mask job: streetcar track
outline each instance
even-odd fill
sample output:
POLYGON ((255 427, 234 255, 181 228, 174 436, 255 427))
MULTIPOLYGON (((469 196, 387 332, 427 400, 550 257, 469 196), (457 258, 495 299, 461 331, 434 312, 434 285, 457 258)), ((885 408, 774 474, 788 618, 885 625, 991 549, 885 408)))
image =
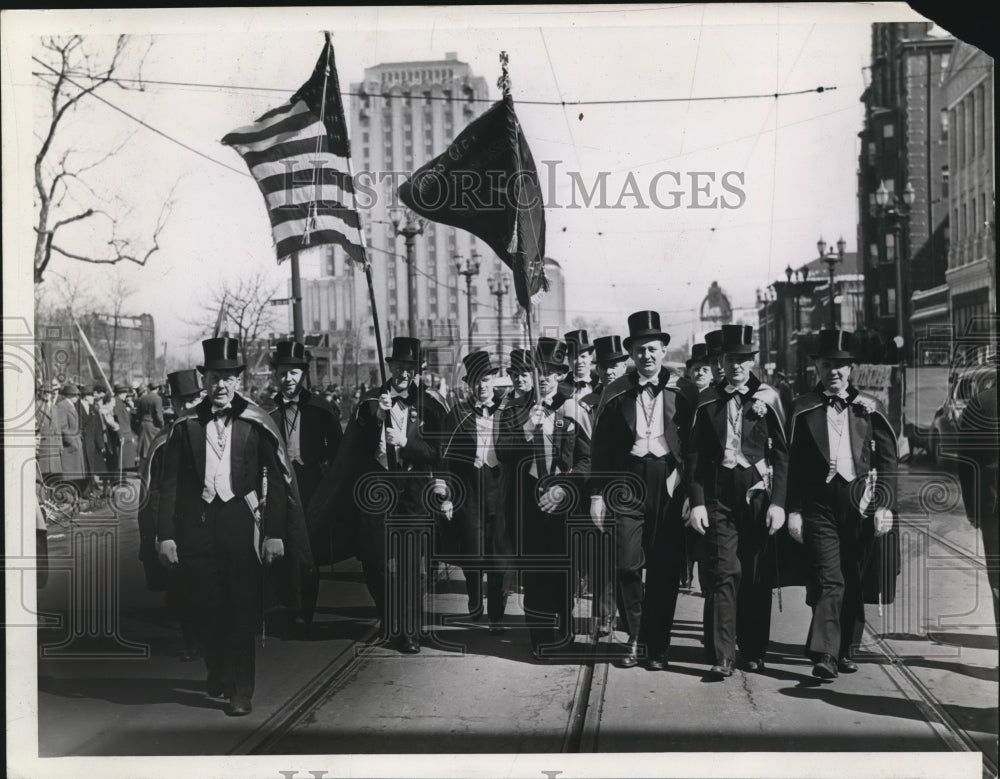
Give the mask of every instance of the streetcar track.
POLYGON ((926 529, 905 520, 901 520, 901 524, 925 533, 930 539, 954 553, 970 563, 976 568, 982 570, 986 570, 986 563, 975 553, 960 545, 926 529))
POLYGON ((946 707, 931 690, 892 648, 887 641, 867 625, 865 629, 876 648, 882 656, 885 662, 880 664, 883 670, 908 700, 914 704, 933 731, 951 751, 969 751, 981 754, 983 765, 983 779, 995 779, 998 775, 997 759, 984 751, 966 729, 962 727, 948 711, 946 707))

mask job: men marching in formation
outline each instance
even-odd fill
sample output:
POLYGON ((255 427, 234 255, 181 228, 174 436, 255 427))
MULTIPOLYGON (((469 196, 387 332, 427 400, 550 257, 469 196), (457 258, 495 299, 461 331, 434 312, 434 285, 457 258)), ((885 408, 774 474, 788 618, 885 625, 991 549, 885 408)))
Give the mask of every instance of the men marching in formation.
POLYGON ((507 630, 509 597, 521 592, 532 657, 542 663, 568 649, 574 640, 573 609, 579 576, 593 588, 592 633, 625 642, 614 658, 621 668, 667 669, 679 587, 696 557, 705 600, 703 635, 709 678, 729 678, 740 660, 745 671, 764 670, 770 634, 772 588, 784 585, 776 548, 800 556, 808 572, 807 603, 814 609, 805 649, 819 679, 853 671, 867 602, 892 602, 895 585, 889 534, 895 523, 896 437, 880 404, 851 386, 851 333, 822 330, 815 360, 817 386, 794 400, 790 420, 780 394, 757 377, 752 327, 725 325, 694 346, 683 377, 663 365, 670 339, 654 310, 628 316, 628 338, 573 331, 560 340, 544 337, 507 355, 510 389, 497 387, 501 365, 484 349, 462 357, 467 394, 452 404, 428 391, 419 380, 425 361, 418 339, 396 337, 386 362, 392 378, 358 397, 344 432, 334 406, 306 387, 309 358, 300 342, 279 341, 271 362, 279 392, 265 398, 269 413, 241 393, 242 364, 235 339, 224 337, 203 341, 204 365, 168 376, 173 417, 166 421, 155 391, 140 398, 138 454, 125 385, 115 386, 115 402, 102 404, 91 387, 63 384, 55 405, 46 386, 37 409, 40 475, 82 480, 110 450, 116 470, 139 460, 145 502, 139 514, 140 554, 151 590, 165 590, 184 630, 184 660, 204 655, 209 695, 226 697, 230 716, 250 713, 255 677, 254 636, 261 627, 264 573, 269 568, 301 638, 317 609, 319 566, 357 556, 380 621, 383 642, 405 654, 419 654, 428 614, 424 601, 430 549, 463 568, 469 615, 476 621, 485 613, 492 636, 507 630), (590 552, 571 551, 589 515, 590 552))

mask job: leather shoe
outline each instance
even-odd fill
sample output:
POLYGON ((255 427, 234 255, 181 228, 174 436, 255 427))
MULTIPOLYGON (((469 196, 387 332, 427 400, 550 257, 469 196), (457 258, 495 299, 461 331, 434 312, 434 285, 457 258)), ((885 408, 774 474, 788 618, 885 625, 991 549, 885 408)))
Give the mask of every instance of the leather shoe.
POLYGON ((420 645, 418 641, 412 638, 405 637, 400 640, 400 652, 407 654, 418 654, 421 650, 420 645))
POLYGON ((630 639, 627 645, 626 652, 623 656, 619 658, 617 665, 622 668, 631 668, 638 665, 638 639, 630 639))
POLYGON ((817 678, 824 679, 835 679, 838 675, 837 663, 831 655, 827 654, 822 654, 820 658, 814 665, 812 675, 817 678))
POLYGON ((843 657, 838 662, 838 670, 842 673, 853 673, 858 671, 858 666, 850 657, 843 657))
POLYGON ((244 716, 252 713, 252 704, 249 698, 241 696, 234 696, 230 701, 226 708, 226 714, 229 716, 244 716))
POLYGON ((669 663, 667 652, 663 652, 650 658, 644 662, 645 669, 651 671, 665 671, 669 663))
POLYGON ((712 666, 709 672, 710 676, 721 678, 727 678, 733 676, 733 661, 726 659, 719 662, 712 666))
POLYGON ((489 627, 489 635, 500 635, 506 632, 506 627, 503 626, 497 623, 491 623, 489 627))
POLYGON ((745 670, 749 672, 759 672, 765 669, 765 664, 763 660, 754 658, 755 659, 749 659, 745 661, 745 670))

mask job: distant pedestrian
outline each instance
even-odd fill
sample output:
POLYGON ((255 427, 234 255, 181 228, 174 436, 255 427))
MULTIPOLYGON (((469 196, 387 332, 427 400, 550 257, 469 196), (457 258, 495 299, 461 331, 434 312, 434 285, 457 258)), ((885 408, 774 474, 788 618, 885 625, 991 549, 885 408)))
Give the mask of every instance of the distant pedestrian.
POLYGON ((150 446, 157 433, 164 425, 163 404, 156 385, 149 384, 147 390, 137 402, 136 414, 139 427, 137 454, 139 460, 145 460, 148 456, 150 446))
POLYGON ((133 428, 133 421, 131 405, 128 400, 130 389, 124 385, 116 385, 114 391, 112 431, 114 444, 113 469, 117 471, 134 470, 137 466, 137 451, 136 438, 133 428))
POLYGON ((77 498, 81 498, 87 486, 87 472, 77 403, 80 393, 77 385, 67 381, 60 390, 60 398, 55 405, 54 412, 55 427, 61 441, 60 456, 60 480, 73 486, 77 498))

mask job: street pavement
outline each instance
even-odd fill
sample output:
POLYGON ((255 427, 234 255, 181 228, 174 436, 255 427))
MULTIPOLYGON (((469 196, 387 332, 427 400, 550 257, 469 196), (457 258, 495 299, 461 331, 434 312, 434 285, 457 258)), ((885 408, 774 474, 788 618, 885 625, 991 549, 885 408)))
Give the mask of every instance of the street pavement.
MULTIPOLYGON (((133 515, 114 523, 113 568, 118 574, 116 620, 81 624, 67 605, 77 600, 70 549, 85 559, 96 552, 75 533, 52 528, 53 569, 38 601, 42 612, 64 615, 63 626, 39 629, 39 755, 357 754, 558 752, 567 749, 607 752, 802 751, 937 751, 966 748, 952 726, 966 730, 980 750, 997 751, 997 643, 984 571, 954 548, 983 560, 976 533, 966 522, 951 474, 914 462, 902 477, 904 563, 895 604, 870 607, 859 672, 827 683, 813 679, 801 649, 810 619, 802 588, 786 588, 774 598, 771 652, 764 673, 738 672, 725 682, 708 681, 700 639, 702 599, 697 593, 681 593, 668 672, 622 669, 605 661, 620 650, 623 633, 593 649, 585 635, 589 600, 578 601, 577 657, 538 664, 531 659, 518 596, 511 599, 506 634, 489 636, 485 622, 468 621, 460 570, 443 569, 428 602, 435 628, 419 655, 409 656, 365 643, 373 637, 374 615, 356 560, 324 572, 315 632, 307 641, 288 634, 279 611, 271 613, 265 646, 259 649, 253 714, 242 718, 225 717, 222 702, 204 697, 204 664, 179 661, 180 632, 166 620, 162 593, 147 592, 137 557, 137 531, 133 515), (103 625, 116 627, 120 639, 111 643, 85 637, 103 625), (97 647, 114 656, 98 659, 90 653, 97 647), (82 657, 52 656, 80 648, 82 657)), ((78 580, 109 589, 114 576, 78 580)))

